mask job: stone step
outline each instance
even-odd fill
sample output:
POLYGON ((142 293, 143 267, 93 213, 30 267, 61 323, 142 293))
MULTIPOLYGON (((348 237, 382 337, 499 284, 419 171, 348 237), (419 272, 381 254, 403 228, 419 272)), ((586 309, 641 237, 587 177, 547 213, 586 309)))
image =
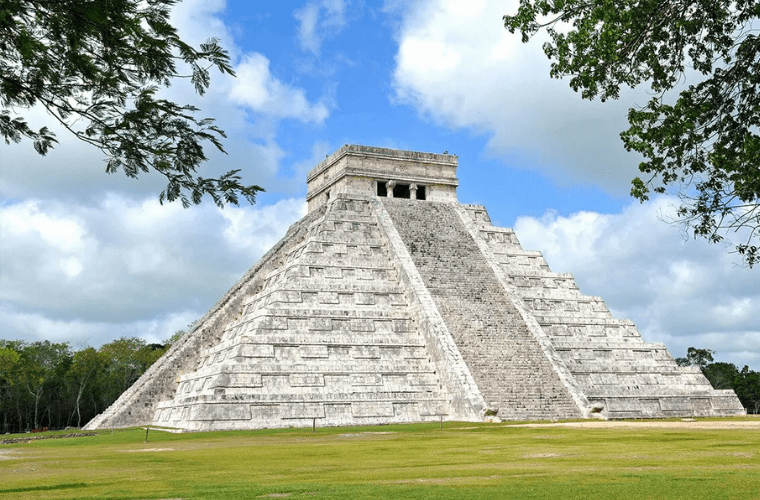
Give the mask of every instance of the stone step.
POLYGON ((588 390, 588 398, 621 398, 626 397, 630 398, 641 397, 651 398, 700 397, 711 397, 713 393, 712 385, 708 384, 699 384, 679 386, 675 385, 666 389, 661 385, 653 385, 649 386, 643 385, 634 388, 630 388, 625 386, 617 387, 595 387, 588 390))
POLYGON ((618 327, 636 327, 630 320, 620 319, 612 317, 585 316, 579 315, 565 316, 546 314, 542 311, 534 311, 534 315, 539 324, 543 326, 561 325, 566 326, 587 326, 596 325, 618 327))
POLYGON ((178 380, 182 381, 198 379, 217 375, 221 373, 245 373, 263 375, 315 374, 328 375, 346 375, 363 373, 405 376, 410 373, 435 373, 426 359, 413 358, 394 361, 386 359, 365 358, 360 361, 354 360, 341 360, 333 362, 326 361, 322 363, 315 362, 301 363, 286 363, 266 358, 254 362, 250 359, 244 359, 240 361, 229 360, 223 365, 212 365, 200 367, 193 372, 179 376, 178 380))
POLYGON ((389 333, 381 334, 365 333, 359 336, 352 332, 326 332, 322 331, 310 332, 297 332, 289 330, 258 330, 253 334, 248 334, 228 340, 202 352, 208 354, 223 350, 229 349, 237 345, 309 346, 343 347, 348 346, 376 346, 384 348, 399 348, 404 347, 425 348, 425 344, 417 337, 411 340, 408 334, 397 334, 389 333))
POLYGON ((224 359, 241 358, 307 359, 318 358, 345 359, 355 357, 363 357, 363 351, 376 353, 373 357, 388 358, 396 357, 404 359, 427 358, 424 352, 425 345, 420 342, 416 345, 408 343, 408 339, 399 339, 399 343, 391 343, 374 342, 371 337, 362 343, 360 339, 345 338, 346 343, 327 342, 321 343, 316 343, 311 339, 305 338, 300 342, 266 342, 258 338, 253 341, 249 339, 240 339, 222 344, 202 351, 199 366, 218 361, 208 359, 216 357, 219 362, 224 359))
POLYGON ((621 361, 617 361, 614 363, 602 363, 587 361, 580 363, 570 361, 565 363, 574 375, 583 374, 605 373, 606 374, 658 374, 665 375, 682 373, 679 366, 675 364, 657 363, 659 364, 628 363, 621 361))
MULTIPOLYGON (((625 338, 609 339, 605 337, 594 337, 583 339, 567 339, 560 337, 554 337, 551 344, 558 350, 618 350, 653 351, 665 351, 667 353, 665 344, 659 343, 650 343, 644 342, 639 338, 625 338)), ((667 359, 671 359, 668 354, 667 359)))
POLYGON ((444 403, 448 401, 438 393, 432 392, 427 393, 385 392, 365 392, 353 394, 338 393, 332 394, 319 393, 309 394, 260 394, 252 393, 245 395, 240 395, 233 399, 228 398, 223 395, 207 395, 183 398, 176 401, 172 400, 164 401, 158 403, 159 408, 170 408, 192 403, 222 403, 245 404, 279 403, 322 403, 383 402, 437 402, 444 403))
POLYGON ((298 308, 302 306, 311 309, 319 308, 329 310, 338 308, 347 309, 352 309, 363 306, 375 306, 379 307, 406 306, 405 296, 397 290, 391 292, 383 291, 376 293, 371 291, 353 292, 324 291, 306 290, 300 289, 299 283, 288 283, 275 289, 271 289, 259 295, 247 304, 250 308, 257 309, 269 308, 271 311, 275 308, 298 308))
MULTIPOLYGON (((546 358, 541 348, 530 333, 487 261, 452 207, 444 204, 427 203, 423 212, 418 204, 402 200, 382 200, 413 261, 445 322, 485 401, 524 401, 538 406, 540 399, 531 397, 532 388, 543 385, 545 389, 560 398, 571 408, 574 402, 546 358)), ((541 256, 526 253, 526 259, 541 256)))

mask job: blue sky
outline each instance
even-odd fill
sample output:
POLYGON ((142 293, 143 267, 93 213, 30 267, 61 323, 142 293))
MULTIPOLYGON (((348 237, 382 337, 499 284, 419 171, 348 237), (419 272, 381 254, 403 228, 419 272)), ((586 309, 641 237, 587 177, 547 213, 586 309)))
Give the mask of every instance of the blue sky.
MULTIPOLYGON (((284 2, 261 11, 251 8, 251 2, 227 2, 227 8, 221 17, 242 50, 263 54, 270 61, 269 70, 285 83, 303 89, 311 103, 326 103, 330 114, 318 125, 291 119, 278 123, 279 144, 286 153, 280 173, 286 175, 295 170, 289 164, 299 158, 310 158, 314 143, 331 152, 346 143, 368 144, 414 150, 457 153, 462 159, 460 192, 463 199, 479 201, 494 207, 494 217, 511 222, 519 215, 542 215, 546 209, 544 199, 562 200, 555 209, 565 214, 593 207, 605 210, 619 210, 627 200, 625 190, 603 190, 589 182, 576 182, 571 179, 553 179, 534 170, 535 157, 541 151, 525 151, 517 155, 501 154, 486 149, 491 134, 476 127, 449 127, 430 111, 421 109, 402 96, 394 77, 399 46, 399 32, 405 11, 387 4, 352 4, 341 2, 284 2), (519 195, 514 203, 504 204, 505 186, 520 186, 508 191, 509 196, 519 195), (308 16, 318 25, 312 30, 306 28, 308 16)), ((491 30, 501 37, 506 37, 497 10, 490 20, 491 30)), ((509 93, 505 92, 493 106, 505 111, 504 120, 509 120, 509 93)), ((304 189, 304 183, 296 181, 297 189, 304 189)))
MULTIPOLYGON (((206 176, 241 167, 245 181, 266 187, 255 206, 229 207, 220 211, 209 202, 186 210, 175 204, 160 206, 156 198, 164 183, 152 174, 135 181, 119 174, 106 176, 100 153, 59 133, 60 145, 46 157, 37 157, 29 143, 0 147, 0 339, 70 341, 74 346, 99 344, 125 335, 160 341, 199 317, 304 213, 305 173, 342 144, 361 144, 459 155, 460 202, 485 204, 495 224, 515 228, 524 248, 543 251, 554 271, 574 273, 583 293, 601 296, 617 316, 634 320, 647 341, 664 342, 675 356, 683 356, 688 346, 715 349, 719 359, 760 369, 760 330, 755 311, 760 310, 757 270, 740 269, 726 248, 684 238, 679 229, 659 220, 671 217, 676 200, 663 195, 642 206, 627 196, 639 159, 624 151, 618 136, 626 127, 626 108, 649 98, 645 88, 624 92, 619 102, 584 102, 563 81, 551 80, 539 40, 525 46, 502 27, 501 16, 516 8, 516 2, 430 0, 421 2, 325 0, 274 2, 186 0, 176 7, 172 17, 183 38, 196 45, 215 35, 229 49, 238 78, 213 75, 211 90, 200 99, 185 81, 177 81, 166 93, 169 98, 197 105, 228 133, 227 155, 214 154, 201 174, 206 176)), ((33 124, 50 122, 42 110, 25 111, 33 124)))

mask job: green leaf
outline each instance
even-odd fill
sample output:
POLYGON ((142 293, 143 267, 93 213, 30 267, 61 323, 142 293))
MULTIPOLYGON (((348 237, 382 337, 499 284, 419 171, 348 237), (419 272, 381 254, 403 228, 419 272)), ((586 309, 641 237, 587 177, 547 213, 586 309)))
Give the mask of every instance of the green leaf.
POLYGON ((107 157, 106 172, 111 174, 121 170, 130 178, 154 170, 167 177, 167 187, 159 196, 159 202, 179 200, 187 207, 209 194, 216 204, 236 202, 238 194, 253 202, 251 194, 262 188, 234 183, 221 188, 216 180, 204 179, 196 174, 207 159, 203 145, 209 143, 222 152, 224 133, 208 117, 198 117, 198 108, 156 98, 157 92, 178 79, 187 78, 201 96, 211 84, 211 66, 223 74, 234 75, 228 55, 216 38, 210 38, 197 49, 182 41, 169 21, 170 11, 177 0, 59 0, 55 2, 41 2, 37 0, 8 0, 0 10, 0 132, 7 143, 30 139, 37 153, 44 155, 58 142, 46 126, 37 131, 32 130, 18 113, 32 106, 41 105, 78 138, 102 150, 107 157), (177 61, 190 65, 190 75, 179 74, 177 61))

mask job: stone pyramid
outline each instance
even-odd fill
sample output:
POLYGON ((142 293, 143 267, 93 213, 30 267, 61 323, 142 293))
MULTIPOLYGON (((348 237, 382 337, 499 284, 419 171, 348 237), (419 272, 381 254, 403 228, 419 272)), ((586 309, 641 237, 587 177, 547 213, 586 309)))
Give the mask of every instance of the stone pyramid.
POLYGON ((203 430, 376 424, 440 420, 484 421, 488 419, 627 418, 745 415, 745 411, 732 390, 714 390, 697 367, 678 367, 662 343, 645 343, 631 321, 613 318, 601 298, 580 294, 572 275, 552 272, 539 252, 523 250, 513 230, 493 226, 484 206, 459 204, 456 198, 457 156, 346 145, 308 173, 308 212, 206 315, 107 410, 86 425, 90 429, 153 424, 190 430, 203 430))

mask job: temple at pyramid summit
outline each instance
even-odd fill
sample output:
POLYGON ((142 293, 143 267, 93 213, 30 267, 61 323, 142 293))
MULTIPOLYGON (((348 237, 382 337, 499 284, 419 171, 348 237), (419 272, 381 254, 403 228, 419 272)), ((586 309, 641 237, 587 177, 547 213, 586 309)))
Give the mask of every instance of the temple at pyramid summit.
POLYGON ((732 390, 714 390, 697 367, 679 367, 663 344, 644 342, 632 321, 613 317, 601 298, 582 294, 570 274, 552 272, 539 251, 523 250, 514 231, 492 225, 485 207, 457 202, 457 156, 346 145, 308 172, 308 214, 289 228, 288 233, 245 274, 207 314, 106 411, 87 424, 86 429, 155 425, 194 431, 206 430, 377 424, 446 420, 473 421, 590 418, 643 418, 745 415, 745 411, 732 390))

